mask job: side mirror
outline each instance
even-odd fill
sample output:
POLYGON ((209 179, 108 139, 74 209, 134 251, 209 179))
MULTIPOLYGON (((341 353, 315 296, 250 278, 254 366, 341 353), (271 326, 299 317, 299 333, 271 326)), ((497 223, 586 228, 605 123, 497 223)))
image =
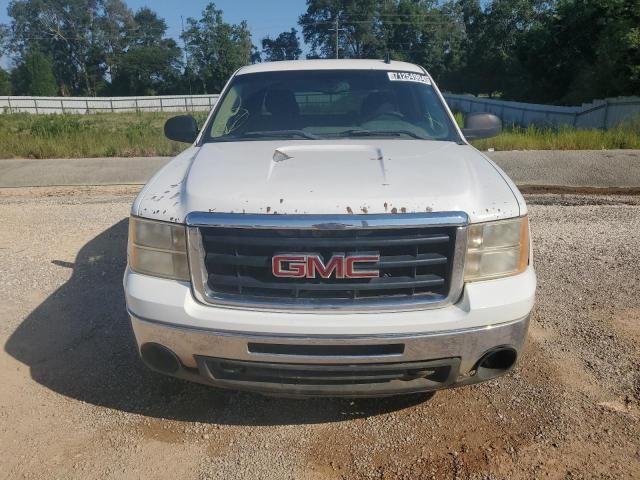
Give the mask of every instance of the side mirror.
POLYGON ((498 135, 502 130, 502 121, 495 115, 487 113, 470 113, 464 116, 464 126, 462 132, 466 139, 469 140, 493 137, 498 135))
POLYGON ((178 116, 172 117, 165 122, 164 131, 165 136, 171 140, 188 143, 193 143, 197 137, 198 129, 196 120, 191 115, 182 115, 178 116))

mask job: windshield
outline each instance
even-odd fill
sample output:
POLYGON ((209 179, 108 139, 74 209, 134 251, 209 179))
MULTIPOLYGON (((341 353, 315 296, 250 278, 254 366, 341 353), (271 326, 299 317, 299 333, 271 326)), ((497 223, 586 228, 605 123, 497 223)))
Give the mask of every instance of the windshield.
POLYGON ((436 93, 427 75, 409 72, 366 70, 329 70, 269 72, 237 75, 222 98, 205 136, 205 141, 269 140, 278 138, 309 139, 370 137, 458 141, 459 137, 442 103, 436 93))

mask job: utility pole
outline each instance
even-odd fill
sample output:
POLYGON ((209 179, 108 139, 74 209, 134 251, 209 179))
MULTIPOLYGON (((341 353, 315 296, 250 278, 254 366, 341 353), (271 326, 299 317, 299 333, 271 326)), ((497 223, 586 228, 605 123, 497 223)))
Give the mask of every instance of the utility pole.
POLYGON ((332 28, 328 30, 331 31, 335 31, 336 38, 335 57, 337 60, 339 57, 339 32, 347 29, 343 28, 339 28, 339 17, 340 16, 336 15, 335 24, 335 28, 332 28))

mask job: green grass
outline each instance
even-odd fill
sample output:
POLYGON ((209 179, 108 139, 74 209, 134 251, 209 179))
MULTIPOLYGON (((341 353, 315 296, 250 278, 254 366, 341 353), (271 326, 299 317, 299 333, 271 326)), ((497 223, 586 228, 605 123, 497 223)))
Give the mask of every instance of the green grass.
POLYGON ((462 113, 458 112, 457 111, 454 115, 455 120, 459 127, 462 128, 464 124, 464 116, 462 113))
MULTIPOLYGON (((471 142, 475 147, 481 150, 492 148, 496 150, 588 150, 611 149, 640 149, 640 118, 626 122, 614 128, 606 131, 595 129, 576 129, 568 126, 554 127, 547 127, 531 126, 524 128, 515 127, 506 129, 496 137, 478 140, 471 142)), ((461 127, 463 123, 463 115, 456 112, 455 118, 461 127)))
MULTIPOLYGON (((105 113, 84 115, 76 114, 51 115, 13 114, 0 114, 0 158, 44 158, 132 156, 169 156, 177 154, 187 146, 183 143, 173 142, 164 137, 163 126, 166 119, 180 113, 166 113, 147 112, 143 113, 105 113)), ((204 121, 207 112, 197 112, 193 114, 201 125, 204 121)))
POLYGON ((640 121, 634 121, 606 131, 594 129, 586 130, 579 130, 571 127, 545 128, 531 126, 527 128, 515 128, 506 130, 496 137, 474 141, 473 145, 482 150, 492 148, 496 150, 588 150, 611 149, 640 149, 640 121))
MULTIPOLYGON (((179 113, 108 113, 84 115, 71 114, 57 115, 0 114, 0 158, 43 158, 131 156, 172 156, 186 148, 186 144, 169 141, 163 134, 163 125, 166 119, 179 113)), ((475 146, 483 150, 490 148, 497 150, 524 150, 547 149, 569 150, 574 149, 615 149, 640 148, 640 119, 607 131, 593 130, 577 130, 569 127, 553 128, 532 127, 507 129, 497 137, 473 142, 475 146)), ((206 112, 195 112, 195 116, 201 126, 206 116, 206 112)), ((463 118, 457 113, 456 119, 460 124, 463 118)))

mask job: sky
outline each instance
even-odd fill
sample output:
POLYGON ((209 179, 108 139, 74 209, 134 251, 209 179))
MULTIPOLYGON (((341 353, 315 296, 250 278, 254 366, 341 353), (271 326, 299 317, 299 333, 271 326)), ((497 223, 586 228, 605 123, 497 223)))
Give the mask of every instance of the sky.
MULTIPOLYGON (((225 22, 236 23, 246 20, 252 35, 253 43, 258 46, 261 39, 268 35, 273 37, 284 31, 294 27, 299 29, 297 22, 298 18, 306 9, 306 0, 218 0, 214 2, 218 9, 222 9, 225 22)), ((206 0, 123 0, 134 11, 146 6, 157 12, 159 16, 166 20, 168 28, 167 35, 178 40, 181 30, 181 16, 185 19, 189 17, 199 18, 204 6, 210 1, 206 0)), ((7 24, 11 21, 7 14, 7 7, 10 0, 0 0, 0 24, 7 24)), ((2 58, 0 64, 3 68, 7 68, 10 64, 9 58, 2 58)))

